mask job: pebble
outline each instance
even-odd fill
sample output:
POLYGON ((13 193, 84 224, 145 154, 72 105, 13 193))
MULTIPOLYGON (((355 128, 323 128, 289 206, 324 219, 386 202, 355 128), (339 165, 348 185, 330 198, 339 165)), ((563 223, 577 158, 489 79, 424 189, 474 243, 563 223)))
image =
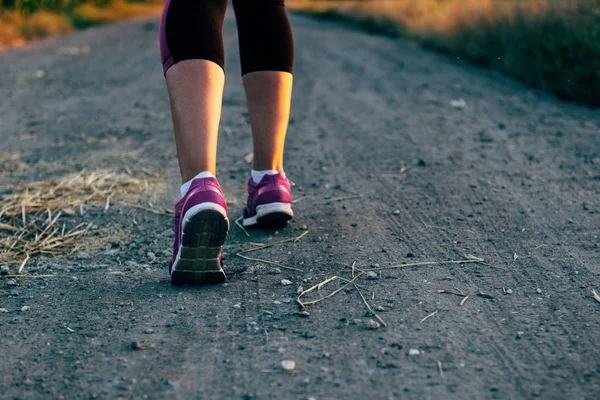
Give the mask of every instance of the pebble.
POLYGON ((151 252, 148 252, 146 255, 149 260, 152 261, 156 259, 156 257, 155 253, 151 252))
POLYGON ((19 292, 15 289, 13 289, 9 291, 9 295, 14 297, 18 297, 19 296, 19 292))
POLYGON ((292 283, 292 281, 286 279, 282 279, 284 280, 281 280, 281 284, 284 286, 291 285, 292 283))
POLYGON ((5 308, 0 308, 0 313, 10 313, 8 312, 10 311, 5 308))
POLYGON ((308 229, 307 225, 302 225, 301 228, 303 230, 307 230, 308 229))
POLYGON ((274 268, 270 269, 268 273, 272 275, 274 275, 281 274, 282 272, 280 268, 274 268))
POLYGON ((373 271, 369 271, 367 274, 367 279, 370 280, 375 280, 379 277, 377 273, 373 271))
POLYGON ((386 311, 386 309, 382 306, 378 306, 374 309, 377 311, 386 311))
POLYGON ((507 289, 506 292, 508 294, 512 294, 513 293, 512 289, 507 289))
POLYGON ((460 99, 451 100, 450 102, 450 106, 456 109, 460 109, 461 110, 465 108, 466 106, 466 101, 462 98, 458 98, 460 99))
POLYGON ((9 279, 9 281, 8 279, 6 283, 7 285, 8 286, 16 286, 17 284, 15 280, 9 279))
POLYGON ((235 305, 234 303, 233 308, 238 309, 239 309, 241 308, 241 304, 239 303, 236 304, 235 305))
POLYGON ((397 209, 398 210, 394 210, 393 213, 394 215, 398 215, 402 212, 401 211, 397 209))
POLYGON ((294 371, 296 367, 296 365, 295 361, 291 360, 284 360, 280 362, 282 367, 285 371, 290 372, 294 371))
POLYGON ((21 309, 21 311, 25 312, 26 311, 30 311, 31 307, 30 309, 30 306, 23 306, 21 309))
POLYGON ((542 290, 539 288, 537 288, 536 292, 537 290, 537 293, 542 293, 542 290))
POLYGON ((408 354, 410 356, 414 356, 419 355, 421 354, 420 350, 416 349, 409 349, 408 354))
POLYGON ((0 275, 8 275, 10 272, 10 267, 7 265, 1 265, 0 268, 0 275))
POLYGON ((301 294, 304 290, 302 286, 298 286, 297 291, 296 290, 297 294, 301 294))
POLYGON ((368 330, 369 329, 375 330, 380 328, 380 323, 372 319, 369 319, 367 323, 368 330))
POLYGON ((308 311, 304 310, 299 312, 298 311, 298 315, 301 317, 306 317, 310 316, 310 313, 308 311))
POLYGON ((147 329, 143 332, 146 334, 150 334, 154 333, 154 329, 147 329))

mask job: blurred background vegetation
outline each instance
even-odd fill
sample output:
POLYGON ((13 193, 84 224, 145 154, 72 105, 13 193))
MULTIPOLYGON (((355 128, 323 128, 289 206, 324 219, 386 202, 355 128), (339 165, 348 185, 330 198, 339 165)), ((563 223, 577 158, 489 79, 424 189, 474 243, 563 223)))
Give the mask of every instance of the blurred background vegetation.
POLYGON ((530 86, 549 92, 562 99, 600 108, 600 0, 351 0, 288 0, 289 7, 321 18, 343 20, 369 32, 395 37, 402 36, 423 46, 479 65, 497 70, 530 86))
POLYGON ((157 15, 162 11, 163 0, 31 0, 0 0, 0 49, 4 47, 20 45, 30 40, 47 36, 69 32, 78 28, 83 28, 100 23, 148 15, 157 15))
MULTIPOLYGON (((600 108, 600 0, 286 0, 289 8, 321 18, 341 20, 370 32, 394 37, 401 36, 426 48, 445 53, 480 66, 492 68, 533 87, 552 93, 562 99, 600 108)), ((105 22, 145 15, 159 15, 164 0, 0 0, 0 48, 23 43, 28 40, 105 22)))

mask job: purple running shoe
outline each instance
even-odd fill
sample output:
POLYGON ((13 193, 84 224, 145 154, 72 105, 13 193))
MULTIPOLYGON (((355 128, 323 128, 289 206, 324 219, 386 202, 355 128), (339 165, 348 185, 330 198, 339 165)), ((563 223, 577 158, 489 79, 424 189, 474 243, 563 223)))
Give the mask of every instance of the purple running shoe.
POLYGON ((169 269, 172 285, 193 284, 204 284, 221 283, 225 281, 225 274, 222 268, 221 251, 229 230, 229 221, 227 217, 227 207, 220 186, 215 178, 200 178, 193 180, 187 194, 177 202, 175 209, 175 238, 173 252, 173 258, 169 269))
POLYGON ((251 177, 248 182, 248 197, 246 207, 243 211, 243 226, 254 228, 274 228, 284 226, 294 215, 291 206, 292 201, 291 196, 290 181, 286 178, 284 174, 279 173, 272 175, 265 175, 257 185, 251 177))

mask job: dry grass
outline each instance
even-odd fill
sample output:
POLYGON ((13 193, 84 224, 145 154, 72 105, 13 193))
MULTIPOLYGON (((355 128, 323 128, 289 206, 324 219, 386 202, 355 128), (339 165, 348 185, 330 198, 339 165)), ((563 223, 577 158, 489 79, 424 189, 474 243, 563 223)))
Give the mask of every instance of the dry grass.
POLYGON ((162 11, 163 5, 161 2, 155 3, 129 3, 122 0, 113 0, 108 7, 99 7, 93 3, 86 3, 76 8, 73 12, 73 16, 76 26, 83 27, 90 25, 144 16, 157 15, 162 11))
POLYGON ((53 35, 61 34, 73 31, 76 28, 82 28, 97 24, 143 16, 157 15, 162 11, 163 3, 158 0, 150 0, 143 3, 139 2, 129 3, 123 0, 113 0, 105 7, 99 7, 92 2, 80 5, 71 10, 66 9, 57 12, 45 10, 36 11, 30 15, 23 15, 15 11, 5 10, 0 10, 0 49, 12 46, 18 46, 23 44, 27 41, 53 35))
POLYGON ((26 40, 30 40, 47 36, 67 33, 73 30, 73 26, 70 20, 67 16, 45 11, 39 11, 26 18, 21 26, 21 33, 26 40))
POLYGON ((158 179, 140 179, 108 170, 98 170, 73 174, 60 178, 9 186, 9 193, 0 199, 0 263, 21 263, 19 272, 30 257, 41 254, 50 256, 69 255, 91 247, 97 247, 102 241, 96 238, 92 241, 87 240, 86 234, 92 224, 82 223, 75 226, 69 221, 63 221, 62 216, 73 216, 78 213, 82 215, 84 205, 96 204, 108 209, 111 203, 135 203, 144 195, 155 191, 159 183, 158 179))
POLYGON ((450 54, 477 64, 498 70, 529 85, 548 91, 563 99, 599 107, 600 103, 600 41, 600 0, 536 0, 514 1, 492 0, 445 0, 345 1, 291 0, 291 6, 318 16, 331 19, 344 19, 368 31, 393 36, 404 36, 414 40, 426 47, 450 54))

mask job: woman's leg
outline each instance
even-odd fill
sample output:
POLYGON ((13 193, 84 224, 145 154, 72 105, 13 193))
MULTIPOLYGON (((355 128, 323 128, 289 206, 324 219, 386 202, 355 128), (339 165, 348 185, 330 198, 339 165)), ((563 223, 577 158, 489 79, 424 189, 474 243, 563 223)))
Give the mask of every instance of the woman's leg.
POLYGON ((291 73, 276 71, 261 71, 248 73, 242 77, 246 93, 248 108, 252 130, 254 154, 253 169, 258 171, 265 170, 271 170, 283 172, 283 161, 284 145, 289 119, 293 77, 291 73))
POLYGON ((160 43, 162 61, 171 102, 172 117, 181 173, 184 184, 181 189, 182 197, 175 206, 175 236, 172 261, 169 269, 172 284, 201 284, 222 282, 226 279, 221 263, 222 246, 225 242, 229 228, 226 203, 219 185, 214 176, 215 171, 218 128, 220 117, 224 82, 222 26, 228 0, 166 0, 161 22, 160 43))
POLYGON ((283 161, 284 145, 288 124, 292 91, 293 39, 283 0, 233 0, 238 28, 243 78, 252 130, 254 150, 254 170, 271 170, 283 172, 283 161))
POLYGON ((215 174, 218 127, 220 118, 224 80, 224 54, 222 34, 222 26, 228 0, 166 0, 162 18, 160 39, 161 55, 171 103, 174 130, 181 174, 183 182, 188 182, 199 173, 205 171, 215 174))
POLYGON ((290 183, 283 172, 283 161, 284 145, 288 124, 292 89, 293 39, 283 0, 233 0, 238 30, 243 79, 247 100, 252 131, 254 151, 254 167, 251 178, 248 182, 248 199, 243 214, 243 225, 249 227, 274 227, 283 225, 293 217, 291 202, 290 183))
POLYGON ((186 60, 175 65, 166 72, 166 79, 171 105, 176 144, 180 170, 183 182, 188 182, 201 172, 207 171, 216 176, 216 160, 218 129, 221 112, 222 98, 224 83, 224 73, 220 66, 208 60, 186 60))

